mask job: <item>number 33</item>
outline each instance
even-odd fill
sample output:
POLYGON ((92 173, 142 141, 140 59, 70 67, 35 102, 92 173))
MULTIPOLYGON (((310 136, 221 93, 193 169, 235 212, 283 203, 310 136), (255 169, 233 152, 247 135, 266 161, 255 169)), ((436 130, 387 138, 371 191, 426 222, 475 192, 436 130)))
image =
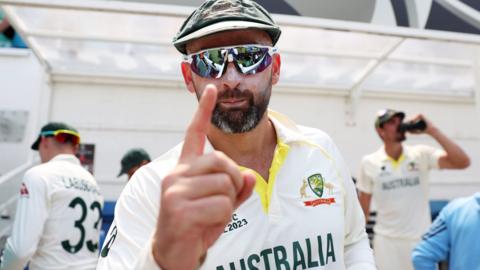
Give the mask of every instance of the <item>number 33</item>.
MULTIPOLYGON (((74 254, 81 250, 83 246, 85 238, 85 229, 83 223, 87 215, 87 207, 85 202, 81 197, 77 197, 71 201, 69 205, 70 208, 74 208, 78 205, 80 206, 82 213, 80 219, 75 221, 74 226, 76 228, 80 231, 80 240, 74 245, 71 244, 69 240, 65 240, 61 242, 63 249, 68 252, 74 254)), ((94 201, 89 207, 92 211, 98 208, 98 214, 99 212, 98 218, 93 227, 98 230, 98 226, 101 220, 102 216, 101 204, 97 201, 94 201)), ((91 252, 95 252, 98 248, 98 241, 94 243, 91 239, 86 242, 87 249, 91 252)))

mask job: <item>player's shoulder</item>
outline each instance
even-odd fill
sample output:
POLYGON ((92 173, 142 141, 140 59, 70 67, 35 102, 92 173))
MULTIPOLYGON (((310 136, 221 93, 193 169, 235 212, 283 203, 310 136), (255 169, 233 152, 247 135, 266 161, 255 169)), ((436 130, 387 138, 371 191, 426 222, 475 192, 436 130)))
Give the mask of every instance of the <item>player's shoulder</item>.
POLYGON ((37 164, 39 165, 34 166, 26 171, 24 175, 24 178, 27 179, 36 179, 41 178, 47 176, 51 173, 50 166, 51 165, 47 162, 48 163, 37 164))
POLYGON ((59 180, 63 178, 68 177, 79 178, 92 183, 92 184, 96 185, 96 181, 94 177, 88 170, 83 167, 77 157, 69 154, 67 155, 60 154, 62 155, 58 155, 49 161, 40 165, 36 166, 37 173, 45 177, 49 176, 49 181, 59 180))
POLYGON ((361 170, 374 170, 383 164, 384 160, 387 158, 382 146, 375 151, 367 154, 362 157, 361 159, 360 166, 361 170))
POLYGON ((299 125, 297 126, 303 137, 305 141, 315 146, 320 148, 328 153, 334 157, 338 157, 340 154, 338 147, 334 141, 328 133, 318 128, 309 127, 307 126, 299 125))
POLYGON ((301 125, 297 124, 286 116, 280 113, 270 110, 269 111, 269 115, 270 119, 273 123, 277 132, 277 136, 283 141, 290 143, 291 142, 298 142, 302 143, 306 142, 307 144, 320 146, 324 148, 334 147, 334 144, 331 138, 327 133, 320 129, 301 125))
POLYGON ((430 163, 432 158, 435 157, 435 158, 439 158, 444 151, 444 150, 435 147, 430 145, 424 144, 416 144, 414 145, 404 145, 404 151, 407 156, 411 159, 421 163, 428 164, 430 163))
POLYGON ((182 149, 183 143, 180 143, 152 161, 141 168, 146 174, 147 172, 153 176, 162 178, 170 171, 174 168, 178 161, 182 149))
POLYGON ((429 145, 423 144, 419 144, 409 145, 405 144, 403 146, 406 151, 410 153, 431 153, 437 150, 435 147, 429 145))
POLYGON ((296 126, 307 141, 308 140, 317 144, 324 146, 332 146, 335 144, 334 143, 331 137, 324 131, 320 129, 301 125, 296 126))
POLYGON ((33 167, 29 169, 25 172, 23 176, 22 181, 27 187, 27 188, 42 187, 47 187, 49 186, 48 181, 51 177, 51 173, 46 163, 42 164, 40 164, 33 167))
POLYGON ((143 190, 147 191, 151 190, 158 189, 162 180, 176 165, 181 152, 182 144, 179 144, 163 154, 137 170, 129 181, 126 188, 137 190, 143 190))
POLYGON ((470 196, 466 197, 463 197, 457 198, 451 201, 446 205, 444 209, 442 209, 446 214, 450 214, 454 212, 461 211, 467 205, 471 203, 476 203, 476 200, 474 196, 470 196))
POLYGON ((376 163, 380 160, 384 160, 386 158, 386 154, 383 148, 383 145, 376 150, 367 154, 366 154, 362 157, 362 161, 368 163, 376 163))

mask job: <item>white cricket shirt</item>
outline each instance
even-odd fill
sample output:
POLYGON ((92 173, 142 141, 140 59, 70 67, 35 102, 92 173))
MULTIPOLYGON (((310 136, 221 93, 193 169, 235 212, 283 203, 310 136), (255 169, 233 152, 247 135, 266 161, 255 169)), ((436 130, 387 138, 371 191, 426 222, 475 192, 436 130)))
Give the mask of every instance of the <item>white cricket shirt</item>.
POLYGON ((377 216, 374 228, 375 233, 379 234, 392 238, 399 238, 417 240, 425 233, 431 223, 430 215, 428 185, 429 173, 431 169, 438 168, 438 159, 444 152, 435 148, 424 145, 420 145, 410 146, 404 145, 402 154, 398 161, 394 160, 387 155, 383 146, 375 152, 364 157, 361 164, 361 170, 358 181, 357 186, 360 191, 371 194, 377 209, 377 216))
POLYGON ((2 263, 0 269, 22 269, 29 262, 29 270, 44 269, 95 269, 98 256, 98 243, 101 224, 101 211, 103 207, 103 199, 96 182, 91 174, 81 166, 79 160, 73 155, 62 154, 56 156, 48 162, 34 167, 26 172, 23 180, 12 230, 12 234, 7 240, 2 263))
MULTIPOLYGON (((375 269, 364 226, 364 220, 351 177, 336 147, 328 136, 319 130, 297 126, 285 117, 269 110, 269 116, 276 130, 277 136, 277 144, 267 183, 259 174, 253 195, 234 212, 230 223, 225 227, 224 232, 208 251, 208 256, 200 269, 346 269, 375 269)), ((161 181, 176 165, 183 145, 179 145, 154 161, 141 168, 134 176, 122 193, 115 208, 115 218, 104 245, 97 269, 158 269, 151 253, 151 237, 154 232, 158 215, 161 181)), ((206 145, 206 152, 212 151, 211 145, 206 145)))

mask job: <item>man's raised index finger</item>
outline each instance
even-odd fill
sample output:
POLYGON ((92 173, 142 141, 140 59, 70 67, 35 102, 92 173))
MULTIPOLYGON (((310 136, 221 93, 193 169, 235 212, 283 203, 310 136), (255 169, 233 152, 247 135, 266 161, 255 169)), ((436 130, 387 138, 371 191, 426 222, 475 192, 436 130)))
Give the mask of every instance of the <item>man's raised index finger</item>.
POLYGON ((202 155, 205 143, 207 130, 210 124, 212 113, 214 109, 216 103, 217 93, 217 89, 214 85, 210 84, 205 87, 203 94, 200 99, 198 108, 194 115, 192 120, 186 131, 182 152, 179 161, 180 163, 187 161, 195 157, 202 155))

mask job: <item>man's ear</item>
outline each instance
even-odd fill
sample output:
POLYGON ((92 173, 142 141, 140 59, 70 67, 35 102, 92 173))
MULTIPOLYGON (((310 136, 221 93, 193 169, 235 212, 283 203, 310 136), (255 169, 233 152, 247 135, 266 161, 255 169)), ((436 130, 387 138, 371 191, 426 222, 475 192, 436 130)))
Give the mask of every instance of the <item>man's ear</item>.
POLYGON ((182 62, 181 65, 182 74, 187 88, 191 93, 195 93, 195 90, 192 79, 192 73, 190 65, 188 62, 182 62))
POLYGON ((73 145, 73 151, 75 155, 78 151, 80 147, 80 144, 75 144, 77 145, 73 145))
POLYGON ((377 133, 382 140, 383 140, 384 132, 383 128, 377 127, 376 128, 377 133))
POLYGON ((40 139, 39 147, 40 149, 40 145, 45 148, 49 148, 49 144, 48 146, 49 141, 48 141, 47 137, 43 137, 43 135, 40 139))
POLYGON ((281 59, 280 54, 273 54, 272 59, 272 85, 274 85, 278 82, 280 77, 281 59))

